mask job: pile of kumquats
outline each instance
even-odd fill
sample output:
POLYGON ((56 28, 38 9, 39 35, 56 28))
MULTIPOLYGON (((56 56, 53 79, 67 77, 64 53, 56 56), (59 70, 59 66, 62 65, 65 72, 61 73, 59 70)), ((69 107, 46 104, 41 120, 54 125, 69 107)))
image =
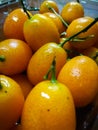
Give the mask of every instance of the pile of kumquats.
MULTIPOLYGON (((80 109, 92 104, 94 113, 97 113, 96 109, 98 108, 98 99, 97 95, 98 91, 98 25, 98 18, 93 18, 89 16, 85 16, 84 8, 81 3, 77 2, 69 2, 64 5, 60 11, 57 3, 51 0, 46 0, 42 2, 39 8, 30 7, 28 8, 23 0, 21 0, 21 7, 16 9, 12 10, 6 18, 3 24, 3 31, 5 39, 0 42, 0 130, 77 130, 78 123, 77 116, 77 109, 80 109), (30 13, 34 11, 37 13, 30 13)), ((91 112, 91 118, 93 115, 91 112)))

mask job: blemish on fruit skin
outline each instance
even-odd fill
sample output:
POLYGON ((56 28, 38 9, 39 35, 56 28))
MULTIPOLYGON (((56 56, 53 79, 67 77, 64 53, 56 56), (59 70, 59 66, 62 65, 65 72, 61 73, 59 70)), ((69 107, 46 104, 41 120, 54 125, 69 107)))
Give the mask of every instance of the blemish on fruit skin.
POLYGON ((6 93, 9 92, 5 90, 4 92, 6 93))
POLYGON ((50 110, 51 109, 47 109, 48 113, 50 110))
POLYGON ((67 97, 67 100, 69 100, 69 97, 67 97))

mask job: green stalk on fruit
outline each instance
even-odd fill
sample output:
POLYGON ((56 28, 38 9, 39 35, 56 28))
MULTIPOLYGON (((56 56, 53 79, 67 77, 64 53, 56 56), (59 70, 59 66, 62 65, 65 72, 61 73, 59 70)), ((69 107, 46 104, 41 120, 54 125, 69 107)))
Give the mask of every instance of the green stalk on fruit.
POLYGON ((55 73, 56 69, 55 66, 56 68, 56 63, 55 56, 53 60, 53 61, 49 70, 45 76, 44 77, 45 80, 47 80, 50 73, 51 73, 51 82, 54 83, 56 82, 56 71, 55 73))
POLYGON ((69 41, 74 39, 75 37, 84 32, 85 32, 90 28, 97 22, 98 22, 98 17, 96 17, 92 23, 91 23, 83 29, 77 33, 73 35, 68 38, 64 39, 66 40, 59 44, 59 45, 63 47, 64 44, 69 41))

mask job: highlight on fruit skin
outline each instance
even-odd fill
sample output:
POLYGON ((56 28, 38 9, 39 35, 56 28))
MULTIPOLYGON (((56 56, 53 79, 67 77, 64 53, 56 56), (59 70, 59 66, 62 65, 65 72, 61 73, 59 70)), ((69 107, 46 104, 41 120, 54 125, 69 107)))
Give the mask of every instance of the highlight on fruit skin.
POLYGON ((0 75, 0 129, 5 130, 7 130, 13 127, 14 125, 19 119, 21 115, 24 103, 24 96, 21 89, 20 85, 11 78, 8 76, 4 75, 0 75))
MULTIPOLYGON (((8 14, 4 21, 3 27, 3 31, 5 38, 13 38, 22 40, 26 40, 24 39, 23 28, 24 23, 28 18, 27 14, 24 12, 23 8, 17 8, 13 10, 9 13, 9 16, 8 14)), ((31 12, 28 12, 30 16, 32 15, 31 12)))
POLYGON ((51 0, 44 0, 41 4, 39 9, 39 13, 43 14, 44 13, 48 12, 52 12, 49 8, 50 5, 57 13, 59 13, 59 9, 58 5, 55 1, 51 0))
POLYGON ((21 40, 15 39, 6 39, 0 42, 0 73, 2 74, 9 75, 18 74, 24 72, 26 69, 29 61, 32 55, 32 51, 30 47, 27 44, 27 43, 21 40))
POLYGON ((91 26, 92 22, 98 21, 98 18, 96 19, 93 18, 88 16, 83 16, 85 17, 78 18, 72 21, 70 25, 68 27, 66 31, 66 36, 67 38, 72 36, 79 32, 81 32, 79 35, 78 35, 69 41, 71 45, 72 46, 77 49, 85 49, 92 46, 96 43, 97 39, 97 34, 98 36, 97 31, 98 31, 97 24, 95 23, 92 25, 91 26), (88 26, 91 25, 88 29, 87 26, 88 26), (82 31, 82 33, 81 31, 82 29, 86 31, 82 31), (84 29, 87 28, 87 30, 84 29))
POLYGON ((71 2, 67 2, 63 7, 61 10, 61 13, 60 14, 65 21, 69 24, 74 20, 81 17, 84 17, 84 8, 81 3, 80 3, 76 1, 69 1, 71 2))
POLYGON ((34 15, 24 23, 24 25, 23 30, 25 39, 28 44, 32 49, 33 52, 37 51, 40 47, 49 42, 54 42, 59 43, 59 41, 60 35, 56 26, 54 22, 49 18, 42 14, 36 14, 34 15))
POLYGON ((75 105, 77 107, 82 107, 86 106, 91 103, 92 103, 96 95, 98 88, 98 67, 95 61, 92 59, 90 57, 81 55, 82 56, 78 56, 74 57, 67 62, 62 68, 58 75, 57 80, 60 82, 65 84, 70 90, 73 96, 75 105))
POLYGON ((33 130, 31 129, 38 130, 75 130, 76 128, 76 113, 73 98, 71 93, 67 86, 61 83, 56 80, 55 70, 56 62, 53 60, 52 64, 49 69, 45 76, 47 78, 45 78, 46 80, 40 82, 32 89, 30 93, 26 99, 23 109, 22 113, 21 120, 22 129, 25 130, 33 130), (49 80, 47 79, 49 75, 47 74, 51 73, 51 79, 49 80))
MULTIPOLYGON (((17 9, 12 12, 14 17, 16 11, 17 15, 18 23, 10 19, 6 22, 4 26, 5 30, 3 30, 5 34, 6 38, 11 38, 0 42, 0 73, 5 74, 0 76, 0 89, 1 93, 0 104, 0 130, 56 130, 77 130, 76 126, 78 122, 76 119, 76 107, 85 109, 87 105, 94 103, 94 108, 92 108, 93 116, 88 115, 90 119, 90 124, 92 119, 96 116, 98 107, 97 97, 96 97, 98 89, 98 74, 97 76, 98 65, 96 65, 98 62, 98 22, 94 26, 90 26, 84 29, 84 24, 82 30, 78 35, 79 28, 76 30, 76 25, 75 24, 71 27, 71 23, 73 23, 77 16, 80 17, 85 15, 82 8, 77 3, 77 10, 75 7, 73 12, 67 12, 64 10, 60 14, 58 6, 54 1, 50 0, 45 0, 39 8, 26 6, 21 9, 17 9), (44 76, 49 68, 52 61, 55 55, 57 56, 56 58, 57 62, 56 75, 57 79, 54 78, 54 74, 51 81, 46 79, 47 76, 44 76), (55 51, 45 54, 48 52, 49 48, 44 51, 42 48, 42 53, 40 53, 35 56, 39 48, 45 44, 51 42, 55 42, 57 48, 58 45, 59 54, 55 51), (57 20, 58 25, 55 27, 48 17, 44 24, 39 15, 44 17, 44 12, 49 13, 54 13, 62 21, 58 22, 57 20), (5 46, 7 40, 17 40, 18 43, 20 38, 21 42, 26 43, 24 49, 20 47, 17 49, 14 48, 13 50, 7 46, 7 49, 5 46), (92 65, 90 59, 89 62, 84 65, 83 58, 82 60, 83 66, 75 62, 71 65, 71 61, 79 55, 83 56, 83 54, 93 59, 92 65), (29 11, 39 11, 38 15, 34 15, 38 19, 33 19, 33 15, 29 11), (60 70, 63 69, 63 65, 66 66, 66 73, 61 74, 60 70), (38 25, 31 24, 33 20, 37 20, 40 19, 38 25), (27 27, 26 28, 25 32, 25 37, 24 39, 23 28, 27 27), (33 51, 34 53, 34 59, 31 58, 33 51), (9 83, 9 87, 5 87, 7 83, 9 83), (30 42, 25 42, 27 39, 28 38, 30 42), (26 26, 24 24, 25 20, 27 22, 26 26), (89 42, 83 45, 81 44, 85 42, 89 42), (45 81, 40 82, 40 78, 45 81), (25 73, 26 77, 21 76, 25 73), (49 24, 47 26, 46 22, 47 20, 49 24), (85 34, 90 31, 92 33, 85 34), (37 30, 37 28, 40 23, 40 26, 37 30), (5 80, 1 81, 2 77, 5 80), (74 13, 75 9, 77 13, 74 13), (63 24, 65 28, 62 27, 63 24), (73 33, 71 32, 73 28, 73 33), (25 72, 29 70, 26 74, 25 72), (28 79, 31 81, 29 83, 28 79), (60 79, 62 81, 57 81, 60 79), (4 81, 6 83, 3 85, 4 81), (20 91, 21 87, 23 89, 20 91), (64 13, 64 17, 62 17, 64 13), (80 72, 81 74, 79 78, 80 72), (61 76, 61 78, 57 78, 61 76), (18 39, 11 39, 16 38, 18 39), (45 41, 42 43, 40 42, 45 41), (30 58, 32 61, 31 63, 30 58), (35 86, 31 85, 34 84, 35 86), (44 30, 47 29, 47 31, 44 30), (62 31, 68 31, 66 32, 62 31), (45 36, 48 35, 48 37, 45 36), (3 44, 3 50, 2 46, 3 44), (7 76, 10 75, 10 77, 7 76), (13 76, 14 80, 12 78, 13 76)), ((98 21, 98 17, 94 19, 90 17, 87 18, 92 20, 88 22, 90 23, 93 21, 98 21)), ((48 78, 51 79, 51 74, 49 73, 48 78)), ((11 18, 11 12, 7 17, 11 18)), ((21 0, 21 2, 25 3, 25 0, 21 0)), ((80 21, 77 25, 78 27, 80 26, 80 21)), ((17 44, 12 43, 13 47, 17 44)), ((83 115, 86 113, 82 113, 83 115)), ((88 129, 88 125, 86 128, 88 129)))
POLYGON ((27 71, 27 76, 30 81, 33 85, 35 85, 40 82, 44 80, 43 76, 44 78, 44 76, 47 72, 51 64, 54 57, 55 55, 56 57, 56 76, 57 76, 60 70, 65 63, 66 63, 67 59, 67 54, 65 50, 61 47, 60 48, 59 44, 53 42, 49 42, 51 43, 48 43, 39 48, 32 56, 28 64, 27 71))

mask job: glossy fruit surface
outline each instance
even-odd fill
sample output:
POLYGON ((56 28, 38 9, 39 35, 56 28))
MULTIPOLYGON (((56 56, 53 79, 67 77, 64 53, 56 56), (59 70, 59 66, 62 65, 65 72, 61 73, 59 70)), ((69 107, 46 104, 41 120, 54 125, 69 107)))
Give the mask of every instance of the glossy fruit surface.
POLYGON ((84 16, 84 7, 79 3, 75 1, 73 1, 66 3, 65 6, 64 5, 61 11, 61 15, 64 20, 68 23, 71 23, 73 20, 84 16))
POLYGON ((91 58, 98 64, 98 48, 97 48, 93 46, 91 47, 90 47, 82 51, 82 55, 83 54, 91 58))
POLYGON ((44 79, 44 77, 48 71, 55 56, 56 58, 56 76, 57 76, 59 72, 62 67, 66 62, 67 56, 67 54, 64 49, 57 44, 55 43, 48 43, 44 45, 39 49, 35 52, 31 58, 27 68, 27 72, 28 78, 32 83, 34 85, 35 85, 41 81, 45 80, 44 79))
POLYGON ((48 13, 43 13, 44 15, 52 19, 58 29, 59 33, 61 33, 65 31, 66 29, 66 28, 63 24, 59 17, 55 14, 50 12, 46 12, 48 13))
POLYGON ((49 42, 54 42, 59 43, 59 41, 60 35, 56 26, 53 21, 49 18, 41 14, 35 14, 35 15, 26 21, 24 25, 24 35, 25 39, 28 44, 32 49, 34 52, 38 49, 43 45, 49 42))
POLYGON ((1 43, 0 41, 0 73, 7 75, 11 75, 20 73, 26 70, 28 63, 32 55, 32 51, 31 49, 24 41, 16 39, 6 39, 7 40, 3 40, 1 43))
POLYGON ((41 3, 40 7, 40 11, 38 12, 43 13, 47 12, 51 12, 53 11, 49 10, 49 6, 50 6, 58 13, 59 13, 59 9, 57 3, 55 1, 51 0, 45 0, 41 3))
MULTIPOLYGON (((87 30, 87 31, 82 33, 75 37, 76 39, 79 38, 80 38, 79 40, 81 41, 73 41, 71 42, 70 40, 70 44, 74 47, 80 49, 85 49, 95 44, 97 40, 97 34, 98 36, 97 32, 98 34, 97 30, 98 32, 97 27, 97 26, 95 23, 94 25, 87 30)), ((71 23, 68 27, 66 31, 67 35, 67 37, 73 36, 75 34, 79 32, 86 27, 91 23, 93 22, 94 18, 90 17, 85 17, 87 16, 80 18, 78 18, 72 22, 71 23)))
POLYGON ((94 60, 93 60, 90 58, 86 56, 77 56, 73 58, 66 63, 63 67, 58 75, 57 81, 58 80, 60 82, 65 84, 66 85, 67 85, 71 92, 73 96, 75 104, 78 107, 82 107, 87 105, 92 102, 98 90, 98 67, 94 60))
POLYGON ((33 86, 28 79, 26 74, 25 74, 19 73, 21 74, 14 75, 10 77, 15 80, 20 86, 23 92, 25 100, 26 98, 33 87, 33 86))
POLYGON ((9 14, 6 18, 3 25, 3 31, 6 38, 14 38, 22 40, 24 40, 23 27, 24 23, 28 18, 27 14, 24 12, 22 8, 18 8, 16 9, 9 13, 9 14))
POLYGON ((50 82, 52 81, 45 81, 41 82, 34 87, 28 96, 25 103, 23 110, 21 123, 22 125, 22 129, 25 130, 62 130, 75 130, 76 123, 75 114, 75 109, 73 99, 71 94, 68 88, 64 85, 58 82, 54 83, 50 82))
POLYGON ((18 83, 17 83, 12 79, 9 77, 4 75, 0 75, 0 130, 7 129, 11 128, 18 120, 20 118, 22 110, 24 103, 24 97, 21 89, 18 83))

